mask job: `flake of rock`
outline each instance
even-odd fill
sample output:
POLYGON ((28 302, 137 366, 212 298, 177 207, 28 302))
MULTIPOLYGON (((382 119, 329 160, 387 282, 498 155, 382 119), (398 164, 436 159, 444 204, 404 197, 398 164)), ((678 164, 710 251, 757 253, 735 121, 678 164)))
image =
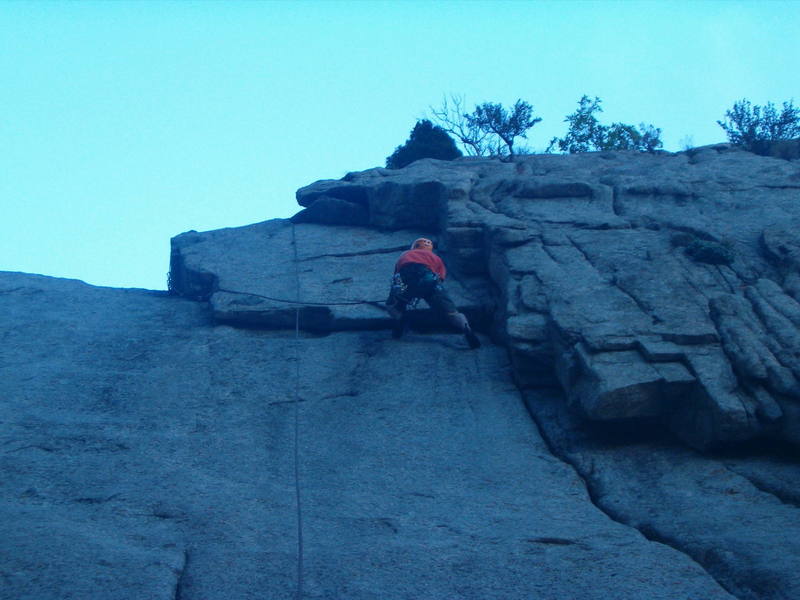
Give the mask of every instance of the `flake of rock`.
POLYGON ((770 227, 763 230, 761 238, 762 245, 771 259, 783 266, 787 267, 796 271, 800 270, 800 243, 797 238, 797 232, 800 227, 800 223, 795 222, 793 227, 784 225, 770 227))
POLYGON ((307 222, 340 224, 341 209, 332 210, 330 206, 317 210, 314 205, 328 198, 340 199, 363 207, 364 213, 359 212, 359 218, 372 226, 384 229, 420 228, 430 231, 442 227, 449 200, 468 197, 474 176, 467 171, 456 169, 448 162, 424 158, 401 170, 375 169, 360 173, 351 173, 342 180, 322 180, 298 190, 297 197, 299 205, 307 207, 301 220, 307 222))
POLYGON ((800 302, 785 293, 784 289, 775 282, 769 279, 759 279, 755 285, 759 293, 769 304, 785 318, 789 319, 795 328, 800 328, 800 302))
POLYGON ((667 363, 649 364, 635 351, 601 352, 594 354, 578 345, 576 349, 581 373, 573 382, 563 381, 569 401, 588 417, 597 420, 611 420, 659 417, 663 415, 671 397, 679 397, 687 395, 695 383, 695 379, 681 363, 667 363))
POLYGON ((520 340, 527 340, 535 342, 542 342, 548 339, 548 323, 545 315, 532 313, 530 314, 520 315, 509 317, 506 324, 507 333, 510 338, 520 340))

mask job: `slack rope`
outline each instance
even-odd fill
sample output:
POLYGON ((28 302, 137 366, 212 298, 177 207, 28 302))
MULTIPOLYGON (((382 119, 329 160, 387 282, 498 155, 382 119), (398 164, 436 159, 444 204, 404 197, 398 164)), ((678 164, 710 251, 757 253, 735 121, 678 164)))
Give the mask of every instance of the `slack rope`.
POLYGON ((302 600, 303 594, 304 573, 303 562, 304 556, 303 527, 299 459, 299 428, 300 378, 300 304, 299 300, 300 288, 297 245, 294 224, 292 224, 292 239, 294 258, 296 285, 296 301, 290 303, 297 305, 295 311, 295 337, 294 341, 295 351, 295 379, 294 402, 294 442, 293 454, 295 489, 297 536, 297 579, 296 600, 302 600))
POLYGON ((383 300, 342 301, 332 302, 324 302, 302 301, 299 298, 299 273, 295 262, 296 269, 297 287, 297 300, 292 300, 281 298, 250 292, 231 290, 223 288, 218 288, 214 291, 243 295, 249 295, 285 304, 311 306, 336 306, 371 305, 383 308, 384 304, 383 300))

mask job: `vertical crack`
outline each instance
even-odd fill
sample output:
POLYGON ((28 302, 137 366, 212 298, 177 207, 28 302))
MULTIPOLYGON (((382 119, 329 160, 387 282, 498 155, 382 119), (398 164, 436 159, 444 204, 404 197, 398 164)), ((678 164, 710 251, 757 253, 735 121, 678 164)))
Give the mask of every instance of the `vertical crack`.
POLYGON ((177 571, 177 577, 173 596, 173 600, 186 600, 184 596, 184 592, 186 585, 186 572, 189 562, 189 553, 188 549, 184 549, 182 562, 177 571))
POLYGON ((624 212, 621 201, 620 196, 620 190, 619 186, 612 186, 612 208, 615 215, 620 217, 624 216, 624 212))
POLYGON ((571 236, 567 236, 567 237, 575 249, 579 251, 587 263, 592 266, 596 270, 600 271, 595 264, 591 259, 588 254, 571 236))
POLYGON ((624 285, 620 283, 616 275, 611 278, 611 283, 624 294, 630 298, 633 301, 643 314, 651 318, 654 324, 662 323, 663 319, 654 314, 651 308, 649 307, 632 293, 625 289, 624 285))
POLYGON ((538 431, 540 436, 551 455, 569 467, 583 484, 590 502, 602 513, 614 522, 637 531, 649 541, 662 544, 669 547, 690 559, 712 580, 733 597, 739 598, 731 587, 715 576, 701 561, 701 557, 694 556, 680 547, 679 541, 660 534, 652 528, 645 526, 638 526, 626 521, 623 516, 604 506, 600 497, 591 480, 594 473, 594 466, 592 462, 586 474, 575 460, 570 458, 568 453, 560 450, 557 445, 548 434, 542 416, 532 409, 533 405, 526 400, 524 392, 517 386, 527 411, 538 431))

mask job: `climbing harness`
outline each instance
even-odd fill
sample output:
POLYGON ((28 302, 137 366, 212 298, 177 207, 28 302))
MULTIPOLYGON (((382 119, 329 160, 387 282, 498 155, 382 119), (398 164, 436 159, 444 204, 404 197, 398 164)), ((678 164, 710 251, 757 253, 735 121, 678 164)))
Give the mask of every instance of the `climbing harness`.
POLYGON ((400 302, 408 308, 415 308, 421 298, 414 297, 409 290, 409 287, 402 278, 400 273, 395 273, 391 281, 389 297, 385 303, 391 315, 396 309, 396 307, 400 302))
POLYGON ((390 289, 390 295, 397 297, 404 300, 408 300, 407 299, 408 286, 403 280, 399 273, 395 273, 392 278, 390 289))

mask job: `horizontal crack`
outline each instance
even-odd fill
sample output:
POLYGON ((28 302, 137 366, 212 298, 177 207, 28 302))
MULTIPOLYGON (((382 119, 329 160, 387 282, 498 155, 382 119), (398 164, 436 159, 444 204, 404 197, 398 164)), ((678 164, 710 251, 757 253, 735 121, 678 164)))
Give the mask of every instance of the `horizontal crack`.
POLYGON ((311 401, 317 401, 334 399, 351 398, 359 396, 359 392, 350 391, 340 394, 333 394, 314 399, 306 398, 301 398, 296 401, 294 400, 274 401, 269 403, 268 406, 283 405, 292 405, 296 403, 303 403, 311 401))
POLYGON ((762 187, 770 189, 800 189, 800 185, 784 184, 785 185, 769 184, 764 184, 757 187, 762 187))
POLYGON ((303 262, 329 257, 339 258, 361 256, 368 256, 378 254, 383 254, 394 253, 409 249, 406 245, 389 248, 383 248, 375 250, 359 252, 338 253, 322 254, 298 259, 298 262, 303 262))

